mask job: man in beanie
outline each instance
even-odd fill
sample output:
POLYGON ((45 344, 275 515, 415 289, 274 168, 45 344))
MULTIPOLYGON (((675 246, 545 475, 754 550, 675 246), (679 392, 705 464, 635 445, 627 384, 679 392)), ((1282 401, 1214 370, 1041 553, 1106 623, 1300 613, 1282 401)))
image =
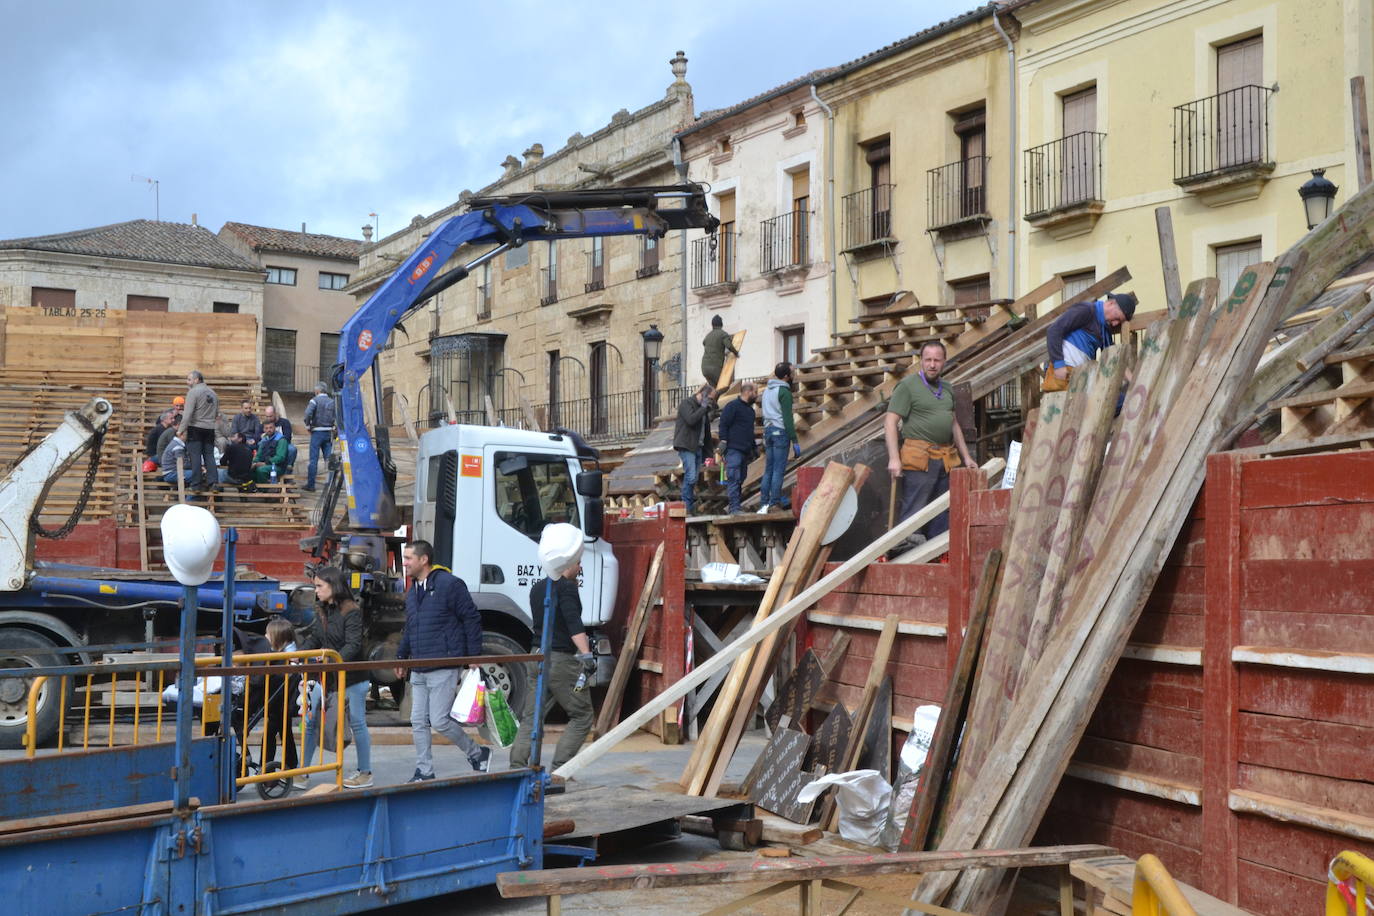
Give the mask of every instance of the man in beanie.
POLYGON ((1077 302, 1064 311, 1047 329, 1047 348, 1050 363, 1041 390, 1048 392, 1067 390, 1071 369, 1096 358, 1100 351, 1112 345, 1112 335, 1134 316, 1138 298, 1132 293, 1109 294, 1104 300, 1077 302))
POLYGON ((713 388, 719 387, 719 382, 724 366, 727 351, 735 356, 739 355, 732 342, 732 336, 723 330, 723 321, 719 314, 712 316, 711 325, 712 329, 703 341, 703 354, 701 364, 701 370, 707 384, 713 388))
MULTIPOLYGON (((555 523, 544 527, 538 552, 540 562, 548 576, 535 582, 530 591, 530 607, 534 628, 534 646, 541 646, 549 583, 552 579, 552 624, 549 655, 546 661, 545 693, 542 713, 547 716, 551 700, 558 703, 570 719, 558 742, 549 768, 554 771, 575 756, 585 740, 594 722, 595 714, 591 698, 591 681, 596 671, 596 664, 584 626, 577 581, 584 538, 581 530, 571 524, 555 523)), ((537 690, 536 666, 527 666, 530 676, 517 735, 511 749, 510 762, 512 769, 529 766, 537 690)), ((555 777, 555 785, 562 781, 555 777)))

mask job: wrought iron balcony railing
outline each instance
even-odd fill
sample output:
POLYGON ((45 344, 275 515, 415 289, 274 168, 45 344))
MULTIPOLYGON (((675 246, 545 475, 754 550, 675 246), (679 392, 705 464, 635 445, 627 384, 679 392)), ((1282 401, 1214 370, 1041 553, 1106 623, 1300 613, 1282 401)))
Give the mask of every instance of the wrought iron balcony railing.
POLYGON ((1103 201, 1103 156, 1107 134, 1095 132, 1079 132, 1025 151, 1025 184, 1026 218, 1031 219, 1055 211, 1094 201, 1103 201))
POLYGON ((809 250, 809 212, 805 210, 796 210, 760 222, 760 269, 764 274, 792 267, 802 266, 810 263, 809 250))
POLYGON ((1272 163, 1269 143, 1269 104, 1273 89, 1256 85, 1248 85, 1174 107, 1174 180, 1180 183, 1199 180, 1242 167, 1272 163))
POLYGON ((556 266, 541 268, 541 288, 542 292, 541 305, 549 305, 558 302, 558 285, 557 280, 558 274, 556 266))
POLYGON ((719 230, 714 234, 692 241, 691 253, 692 271, 691 276, 693 289, 701 289, 718 285, 736 282, 736 248, 737 234, 731 231, 719 230))
POLYGON ((880 184, 842 197, 842 216, 844 228, 844 247, 848 250, 892 239, 893 235, 892 213, 895 184, 880 184))
POLYGON ((954 162, 928 171, 928 189, 927 196, 928 210, 927 229, 936 229, 953 225, 963 221, 987 215, 986 182, 988 157, 976 156, 954 162))

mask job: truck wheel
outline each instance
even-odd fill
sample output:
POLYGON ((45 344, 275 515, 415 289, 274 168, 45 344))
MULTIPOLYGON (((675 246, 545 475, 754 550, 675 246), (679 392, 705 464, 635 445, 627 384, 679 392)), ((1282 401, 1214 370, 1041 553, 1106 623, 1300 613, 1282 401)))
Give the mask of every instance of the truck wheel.
MULTIPOLYGON (((28 724, 28 697, 32 679, 20 677, 0 678, 0 748, 23 748, 23 740, 28 724)), ((62 663, 62 658, 49 654, 25 655, 24 650, 54 649, 57 644, 43 634, 17 627, 0 628, 0 666, 9 668, 54 666, 62 663)), ((36 742, 41 745, 55 737, 58 726, 61 687, 59 679, 51 679, 41 689, 36 708, 36 742)))
MULTIPOLYGON (((484 665, 483 669, 488 689, 499 689, 505 694, 508 702, 517 719, 521 716, 528 691, 528 684, 535 672, 535 666, 531 663, 498 664, 492 663, 484 665)), ((527 650, 514 640, 500 633, 483 632, 483 655, 527 655, 527 650)))

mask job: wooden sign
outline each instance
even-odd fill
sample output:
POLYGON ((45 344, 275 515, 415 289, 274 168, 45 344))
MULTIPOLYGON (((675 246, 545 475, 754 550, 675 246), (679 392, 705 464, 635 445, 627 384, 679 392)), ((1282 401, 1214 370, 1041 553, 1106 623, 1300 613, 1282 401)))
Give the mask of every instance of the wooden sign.
POLYGON ((823 766, 825 772, 839 772, 844 753, 849 744, 853 726, 850 715, 842 703, 836 703, 814 737, 811 748, 804 761, 803 768, 809 771, 823 766))
POLYGON ((802 788, 814 780, 817 774, 802 770, 802 763, 812 742, 811 737, 789 728, 775 730, 772 738, 756 762, 746 781, 746 787, 757 806, 796 823, 808 823, 816 802, 800 803, 797 798, 802 788))
POLYGON ((890 676, 884 678, 876 695, 872 712, 865 730, 858 768, 877 770, 890 784, 892 780, 892 729, 893 683, 890 676))
POLYGON ((800 729, 800 724, 806 711, 821 689, 825 681, 825 675, 821 663, 814 650, 808 649, 801 661, 782 687, 778 695, 765 713, 765 720, 771 730, 777 730, 781 721, 786 720, 788 727, 800 729))

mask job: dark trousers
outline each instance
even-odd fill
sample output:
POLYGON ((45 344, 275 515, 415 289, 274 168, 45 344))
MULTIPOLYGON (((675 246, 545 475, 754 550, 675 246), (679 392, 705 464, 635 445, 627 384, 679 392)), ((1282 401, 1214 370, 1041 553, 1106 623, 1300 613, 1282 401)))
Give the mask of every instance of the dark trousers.
POLYGON ((188 464, 189 484, 193 487, 211 486, 218 483, 218 472, 214 458, 215 430, 192 427, 187 427, 186 452, 188 464))
MULTIPOLYGON (((543 710, 545 717, 554 701, 568 714, 569 720, 556 746, 550 770, 557 769, 576 755, 594 723, 595 713, 591 698, 591 687, 585 687, 581 692, 574 689, 582 668, 575 656, 566 652, 550 651, 543 710)), ((536 666, 530 665, 531 672, 517 734, 511 749, 510 764, 512 768, 522 768, 529 765, 534 724, 537 687, 536 666)))
MULTIPOLYGON (((910 517, 935 499, 948 492, 950 479, 942 461, 930 460, 925 471, 902 470, 902 496, 898 516, 899 521, 910 517)), ((918 531, 929 540, 949 530, 948 511, 944 511, 918 531)))
POLYGON ((728 512, 735 513, 741 511, 741 493, 749 458, 746 452, 735 449, 727 449, 725 453, 725 463, 728 499, 728 512))

